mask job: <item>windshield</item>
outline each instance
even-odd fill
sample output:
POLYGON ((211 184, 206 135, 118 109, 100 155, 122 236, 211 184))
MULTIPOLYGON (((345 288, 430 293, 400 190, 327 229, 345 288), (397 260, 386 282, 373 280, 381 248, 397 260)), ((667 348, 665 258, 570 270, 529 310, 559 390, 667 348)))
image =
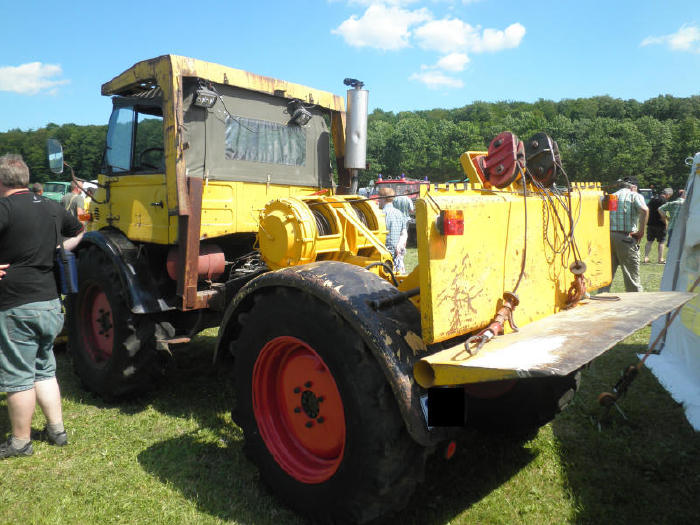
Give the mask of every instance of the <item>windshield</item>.
POLYGON ((396 196, 406 195, 407 196, 414 200, 418 197, 421 183, 419 181, 403 182, 398 181, 394 182, 389 182, 383 181, 375 185, 372 191, 372 195, 377 194, 380 187, 389 187, 393 189, 396 196))
POLYGON ((45 192, 62 193, 66 193, 67 184, 61 184, 48 182, 44 184, 43 189, 45 192))
POLYGON ((160 115, 160 108, 151 106, 142 108, 135 106, 116 107, 111 115, 107 135, 105 161, 107 173, 151 173, 164 171, 164 149, 162 115, 160 115))

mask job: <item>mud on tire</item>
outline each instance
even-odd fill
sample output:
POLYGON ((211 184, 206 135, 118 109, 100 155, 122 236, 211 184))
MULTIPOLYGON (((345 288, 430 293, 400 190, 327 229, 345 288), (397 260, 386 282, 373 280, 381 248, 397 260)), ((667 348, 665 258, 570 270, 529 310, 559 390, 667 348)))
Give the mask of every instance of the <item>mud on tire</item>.
POLYGON ((167 344, 155 342, 165 338, 172 329, 167 323, 157 323, 147 315, 136 315, 129 311, 126 294, 116 269, 107 256, 98 247, 88 247, 80 252, 78 263, 79 293, 71 297, 67 303, 69 326, 69 347, 75 371, 87 389, 109 400, 137 394, 149 389, 162 377, 169 360, 167 344))
POLYGON ((318 522, 364 522, 406 505, 423 473, 426 452, 412 440, 406 431, 390 387, 378 365, 359 335, 326 304, 297 290, 280 288, 257 294, 250 310, 239 316, 241 332, 234 346, 237 406, 233 414, 246 435, 246 453, 256 463, 263 479, 277 496, 291 507, 318 522))

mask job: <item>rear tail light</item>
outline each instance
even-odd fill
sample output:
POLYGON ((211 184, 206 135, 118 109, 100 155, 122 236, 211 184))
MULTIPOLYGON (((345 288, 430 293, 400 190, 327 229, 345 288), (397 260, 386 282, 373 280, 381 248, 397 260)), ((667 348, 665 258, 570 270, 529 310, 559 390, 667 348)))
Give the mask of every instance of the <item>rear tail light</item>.
POLYGON ((617 195, 611 194, 606 194, 603 199, 603 209, 610 211, 616 211, 618 208, 618 199, 617 195))
POLYGON ((463 235, 464 231, 464 218, 462 210, 442 210, 436 221, 436 226, 441 235, 463 235))

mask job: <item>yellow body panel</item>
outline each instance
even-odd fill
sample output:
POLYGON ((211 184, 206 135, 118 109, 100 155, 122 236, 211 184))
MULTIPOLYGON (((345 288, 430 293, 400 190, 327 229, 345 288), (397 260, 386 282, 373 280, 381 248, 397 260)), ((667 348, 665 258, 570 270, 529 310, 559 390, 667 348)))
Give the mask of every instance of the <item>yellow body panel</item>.
MULTIPOLYGON (((560 255, 553 249, 561 245, 563 236, 553 212, 547 213, 547 202, 542 195, 530 191, 526 199, 518 192, 485 190, 480 185, 462 184, 431 192, 416 202, 416 216, 419 259, 420 303, 424 341, 428 344, 445 340, 486 327, 496 313, 499 301, 505 291, 513 291, 519 276, 525 240, 525 199, 527 203, 527 246, 525 272, 516 293, 521 301, 515 312, 516 324, 524 325, 563 309, 574 276, 568 269, 574 259, 569 249, 560 255), (440 210, 463 210, 465 228, 464 235, 441 235, 435 226, 440 210)), ((611 279, 608 214, 603 211, 600 203, 603 193, 598 185, 576 185, 572 193, 573 215, 577 222, 575 239, 587 269, 586 276, 589 289, 596 289, 609 283, 611 279)), ((568 216, 558 204, 557 211, 568 233, 569 229, 568 216)))
MULTIPOLYGON (((91 203, 90 210, 94 218, 87 229, 95 231, 110 225, 122 231, 132 240, 160 244, 172 244, 177 242, 177 216, 169 215, 165 203, 166 196, 165 175, 127 175, 99 178, 110 183, 110 201, 106 204, 91 203)), ((202 205, 201 238, 212 238, 237 233, 258 233, 258 214, 270 200, 293 196, 306 196, 318 190, 313 188, 230 181, 207 182, 204 188, 202 205)), ((101 202, 107 193, 101 187, 96 194, 96 199, 101 202)))
POLYGON ((107 193, 105 189, 101 187, 97 189, 94 200, 89 208, 93 219, 88 227, 89 230, 97 230, 110 226, 118 229, 125 233, 131 240, 164 244, 169 242, 169 221, 166 198, 165 174, 146 174, 105 177, 100 175, 99 179, 100 185, 109 182, 109 201, 105 204, 98 203, 105 200, 107 193))
POLYGON ((259 215, 267 203, 273 200, 288 197, 309 195, 317 191, 317 188, 280 185, 233 181, 209 181, 204 185, 202 204, 201 238, 211 238, 236 233, 257 233, 259 225, 259 215))

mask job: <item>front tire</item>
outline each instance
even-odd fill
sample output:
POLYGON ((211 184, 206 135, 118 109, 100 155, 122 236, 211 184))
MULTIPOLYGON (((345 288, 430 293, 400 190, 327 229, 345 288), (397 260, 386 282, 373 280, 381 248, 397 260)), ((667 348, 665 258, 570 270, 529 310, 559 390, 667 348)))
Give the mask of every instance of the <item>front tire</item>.
POLYGON ((238 317, 243 329, 235 345, 237 402, 236 419, 245 432, 247 454, 257 465, 264 480, 289 506, 319 522, 364 522, 406 505, 423 473, 425 453, 408 435, 391 390, 379 366, 359 335, 326 304, 300 291, 280 288, 258 294, 250 311, 238 317))
POLYGON ((151 388, 164 373, 167 352, 157 350, 167 350, 165 343, 157 343, 157 339, 164 337, 164 327, 146 315, 135 315, 129 310, 125 290, 114 266, 104 252, 96 247, 91 246, 81 251, 78 260, 78 272, 79 292, 68 300, 69 334, 69 345, 75 371, 87 389, 109 400, 136 394, 151 388))

